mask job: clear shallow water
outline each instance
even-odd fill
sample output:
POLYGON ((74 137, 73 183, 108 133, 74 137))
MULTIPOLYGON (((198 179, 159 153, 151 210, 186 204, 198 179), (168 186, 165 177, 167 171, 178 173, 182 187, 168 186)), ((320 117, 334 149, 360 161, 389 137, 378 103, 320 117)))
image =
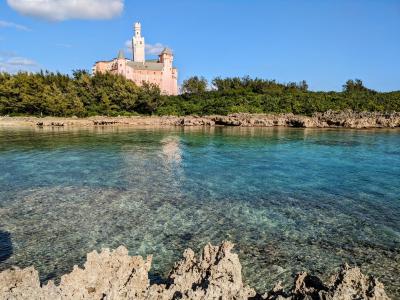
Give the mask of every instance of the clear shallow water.
POLYGON ((361 265, 364 271, 378 276, 387 286, 392 297, 400 298, 400 130, 330 130, 267 128, 211 128, 133 129, 121 128, 68 130, 64 129, 31 129, 19 130, 3 128, 0 132, 0 270, 16 265, 21 267, 35 265, 44 281, 71 271, 73 265, 83 263, 87 252, 104 247, 127 246, 131 254, 154 254, 152 280, 160 280, 188 246, 199 251, 207 242, 218 243, 225 239, 233 241, 240 256, 246 281, 261 291, 268 289, 279 280, 290 283, 294 273, 307 270, 319 275, 333 273, 342 262, 361 265))

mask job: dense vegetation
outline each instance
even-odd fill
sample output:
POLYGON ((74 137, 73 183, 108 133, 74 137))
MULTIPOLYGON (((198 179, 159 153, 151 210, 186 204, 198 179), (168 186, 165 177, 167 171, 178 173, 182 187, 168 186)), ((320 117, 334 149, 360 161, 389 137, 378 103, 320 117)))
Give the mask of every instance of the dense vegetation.
POLYGON ((158 87, 153 85, 147 84, 142 87, 138 87, 132 82, 121 77, 108 74, 100 74, 92 76, 86 71, 73 71, 73 76, 69 76, 58 73, 43 72, 34 74, 26 73, 20 73, 13 75, 5 73, 0 73, 0 115, 40 115, 63 116, 120 115, 145 114, 174 115, 184 115, 195 114, 199 115, 220 114, 226 114, 239 112, 262 113, 271 112, 275 113, 290 112, 309 115, 315 112, 350 109, 357 111, 400 111, 400 91, 385 93, 376 92, 365 87, 360 80, 349 80, 343 87, 343 92, 317 92, 309 91, 306 82, 282 84, 272 80, 252 79, 248 77, 240 78, 215 78, 211 83, 212 89, 203 77, 193 77, 183 82, 182 89, 183 94, 178 96, 162 96, 158 87))

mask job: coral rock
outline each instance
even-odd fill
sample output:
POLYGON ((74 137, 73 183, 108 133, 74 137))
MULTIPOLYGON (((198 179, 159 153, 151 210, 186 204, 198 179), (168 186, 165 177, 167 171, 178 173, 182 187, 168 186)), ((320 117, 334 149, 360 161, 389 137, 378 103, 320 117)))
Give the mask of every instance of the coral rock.
POLYGON ((45 285, 41 286, 39 280, 38 272, 32 267, 24 269, 14 268, 0 273, 0 299, 41 299, 45 300, 70 299, 157 299, 161 300, 168 299, 257 299, 295 300, 300 299, 339 300, 356 299, 379 300, 389 299, 384 290, 384 285, 372 277, 363 275, 358 267, 352 268, 345 264, 337 275, 333 276, 330 284, 325 284, 318 278, 302 272, 296 276, 294 286, 286 293, 279 282, 270 292, 262 296, 243 283, 238 255, 231 252, 233 244, 229 242, 223 242, 220 246, 206 245, 199 259, 190 248, 184 252, 183 259, 175 264, 167 279, 168 285, 150 285, 148 275, 152 260, 151 256, 145 260, 140 256, 129 256, 127 248, 121 247, 113 251, 106 249, 99 253, 95 251, 88 254, 86 262, 83 269, 76 266, 72 272, 61 277, 61 283, 57 286, 51 281, 45 285))

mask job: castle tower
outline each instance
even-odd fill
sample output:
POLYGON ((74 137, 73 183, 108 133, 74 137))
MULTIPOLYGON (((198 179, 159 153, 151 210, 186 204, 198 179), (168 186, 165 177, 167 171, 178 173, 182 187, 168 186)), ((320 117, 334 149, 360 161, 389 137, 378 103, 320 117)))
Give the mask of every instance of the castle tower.
POLYGON ((172 69, 173 58, 173 54, 171 49, 167 48, 164 48, 164 49, 159 56, 159 61, 165 65, 165 66, 170 68, 172 69))
POLYGON ((132 40, 133 52, 133 61, 138 62, 145 62, 145 42, 144 37, 141 36, 141 24, 137 21, 134 25, 134 36, 132 40))
POLYGON ((177 72, 175 68, 173 68, 173 54, 171 49, 167 48, 165 48, 161 53, 159 56, 159 62, 163 64, 163 70, 162 74, 163 77, 160 86, 161 91, 163 94, 167 94, 174 95, 178 94, 177 83, 177 72))
POLYGON ((120 50, 117 57, 116 62, 116 67, 117 73, 121 75, 126 76, 126 61, 125 57, 124 52, 123 50, 120 50))

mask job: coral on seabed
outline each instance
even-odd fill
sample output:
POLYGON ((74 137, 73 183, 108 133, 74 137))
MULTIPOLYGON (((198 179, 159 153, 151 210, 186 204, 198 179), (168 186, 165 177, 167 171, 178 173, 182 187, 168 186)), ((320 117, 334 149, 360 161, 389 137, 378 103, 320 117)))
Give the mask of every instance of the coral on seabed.
POLYGON ((372 300, 389 299, 385 292, 383 284, 374 278, 363 274, 358 267, 351 268, 347 265, 343 266, 337 275, 333 276, 330 283, 324 283, 317 277, 302 272, 296 276, 293 287, 286 292, 279 283, 270 291, 263 295, 257 294, 255 290, 243 284, 241 272, 241 265, 237 254, 231 252, 233 244, 229 242, 224 242, 218 246, 206 245, 198 259, 190 248, 185 250, 182 260, 176 263, 169 275, 167 280, 168 284, 156 284, 150 285, 148 275, 151 265, 152 256, 144 259, 140 256, 129 256, 126 248, 122 246, 112 251, 105 249, 98 253, 94 251, 87 255, 87 260, 83 269, 76 266, 72 272, 61 277, 61 283, 57 286, 51 281, 44 285, 40 285, 38 273, 33 267, 22 269, 16 268, 4 271, 0 275, 0 299, 153 299, 281 299, 317 299, 326 300, 367 299, 372 300))

